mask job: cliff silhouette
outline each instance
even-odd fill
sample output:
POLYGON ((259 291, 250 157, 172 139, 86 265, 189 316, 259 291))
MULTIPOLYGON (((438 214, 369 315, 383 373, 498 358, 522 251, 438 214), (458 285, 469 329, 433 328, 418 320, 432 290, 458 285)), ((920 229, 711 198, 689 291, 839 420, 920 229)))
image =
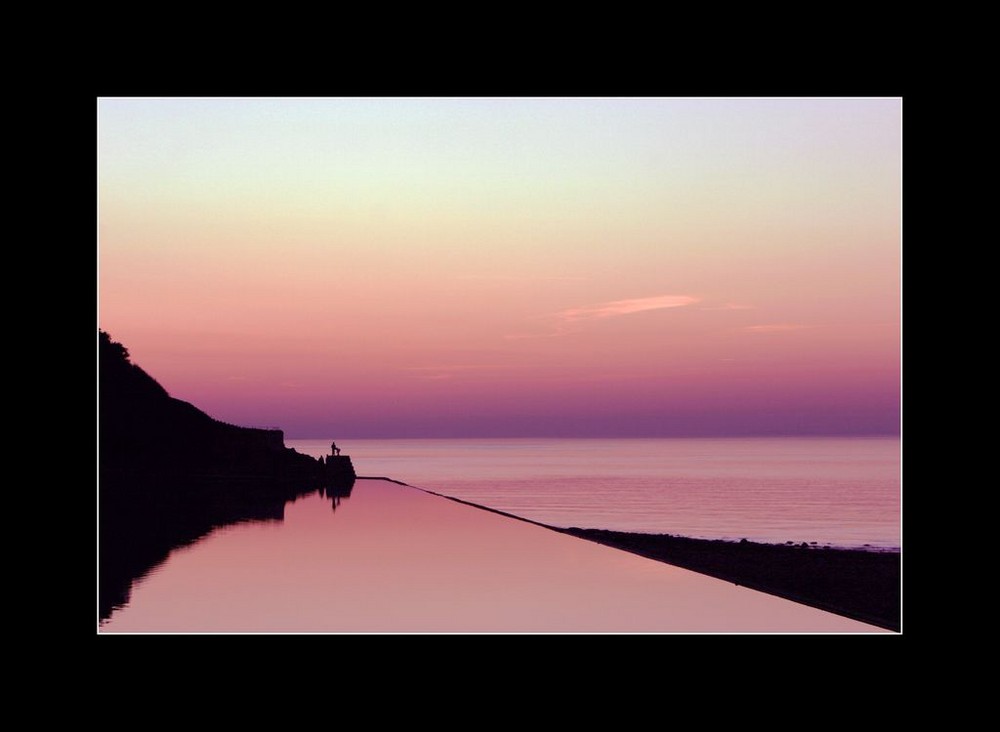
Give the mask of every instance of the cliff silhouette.
POLYGON ((348 456, 318 460, 286 447, 281 430, 249 428, 219 422, 189 403, 172 397, 156 380, 131 361, 128 350, 103 331, 99 332, 99 612, 102 619, 128 601, 132 582, 163 561, 174 548, 191 543, 217 527, 243 521, 282 520, 285 502, 319 489, 349 492, 356 474, 348 456))

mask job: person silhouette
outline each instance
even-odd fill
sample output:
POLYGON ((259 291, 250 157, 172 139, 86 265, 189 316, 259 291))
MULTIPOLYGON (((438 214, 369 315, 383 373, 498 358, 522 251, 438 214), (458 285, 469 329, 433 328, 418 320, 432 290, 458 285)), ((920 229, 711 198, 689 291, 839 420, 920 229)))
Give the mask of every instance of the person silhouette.
POLYGON ((331 450, 333 455, 339 456, 340 454, 340 449, 337 447, 335 442, 331 442, 331 450))

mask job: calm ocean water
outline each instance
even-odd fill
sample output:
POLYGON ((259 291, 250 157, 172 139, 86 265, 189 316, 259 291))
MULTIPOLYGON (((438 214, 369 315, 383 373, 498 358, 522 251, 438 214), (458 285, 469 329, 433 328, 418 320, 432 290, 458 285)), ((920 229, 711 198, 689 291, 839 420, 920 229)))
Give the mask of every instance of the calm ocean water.
POLYGON ((882 632, 879 628, 733 584, 544 529, 387 482, 359 480, 350 491, 324 497, 317 491, 285 504, 280 520, 242 522, 221 527, 193 544, 178 548, 132 586, 129 600, 101 624, 101 632, 337 632, 882 632))
MULTIPOLYGON (((413 485, 560 527, 571 526, 771 542, 813 542, 846 547, 899 548, 901 543, 900 439, 873 436, 869 438, 560 439, 466 439, 340 440, 337 446, 351 456, 359 476, 387 476, 413 485)), ((329 453, 330 440, 288 440, 286 445, 313 456, 329 453)))

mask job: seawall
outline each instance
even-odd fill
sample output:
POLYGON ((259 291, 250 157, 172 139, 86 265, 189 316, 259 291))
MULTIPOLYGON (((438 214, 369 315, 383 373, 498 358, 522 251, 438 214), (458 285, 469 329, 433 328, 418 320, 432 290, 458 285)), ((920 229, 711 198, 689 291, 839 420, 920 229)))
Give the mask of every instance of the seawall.
POLYGON ((340 455, 336 456, 326 456, 325 463, 326 479, 331 480, 339 481, 346 480, 355 480, 357 476, 352 462, 349 456, 340 455))

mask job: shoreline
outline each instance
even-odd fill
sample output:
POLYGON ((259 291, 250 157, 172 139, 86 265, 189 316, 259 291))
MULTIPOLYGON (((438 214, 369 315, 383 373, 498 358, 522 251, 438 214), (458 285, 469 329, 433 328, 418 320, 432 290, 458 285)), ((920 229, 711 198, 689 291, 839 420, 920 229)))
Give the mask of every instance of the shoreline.
POLYGON ((692 538, 667 534, 653 534, 573 527, 561 528, 381 476, 359 476, 359 479, 385 480, 480 509, 699 573, 896 632, 901 632, 901 551, 877 547, 859 549, 834 547, 826 545, 779 544, 692 538))
POLYGON ((850 549, 698 539, 662 534, 643 534, 574 527, 554 530, 710 576, 897 632, 901 631, 901 553, 897 551, 850 549))

